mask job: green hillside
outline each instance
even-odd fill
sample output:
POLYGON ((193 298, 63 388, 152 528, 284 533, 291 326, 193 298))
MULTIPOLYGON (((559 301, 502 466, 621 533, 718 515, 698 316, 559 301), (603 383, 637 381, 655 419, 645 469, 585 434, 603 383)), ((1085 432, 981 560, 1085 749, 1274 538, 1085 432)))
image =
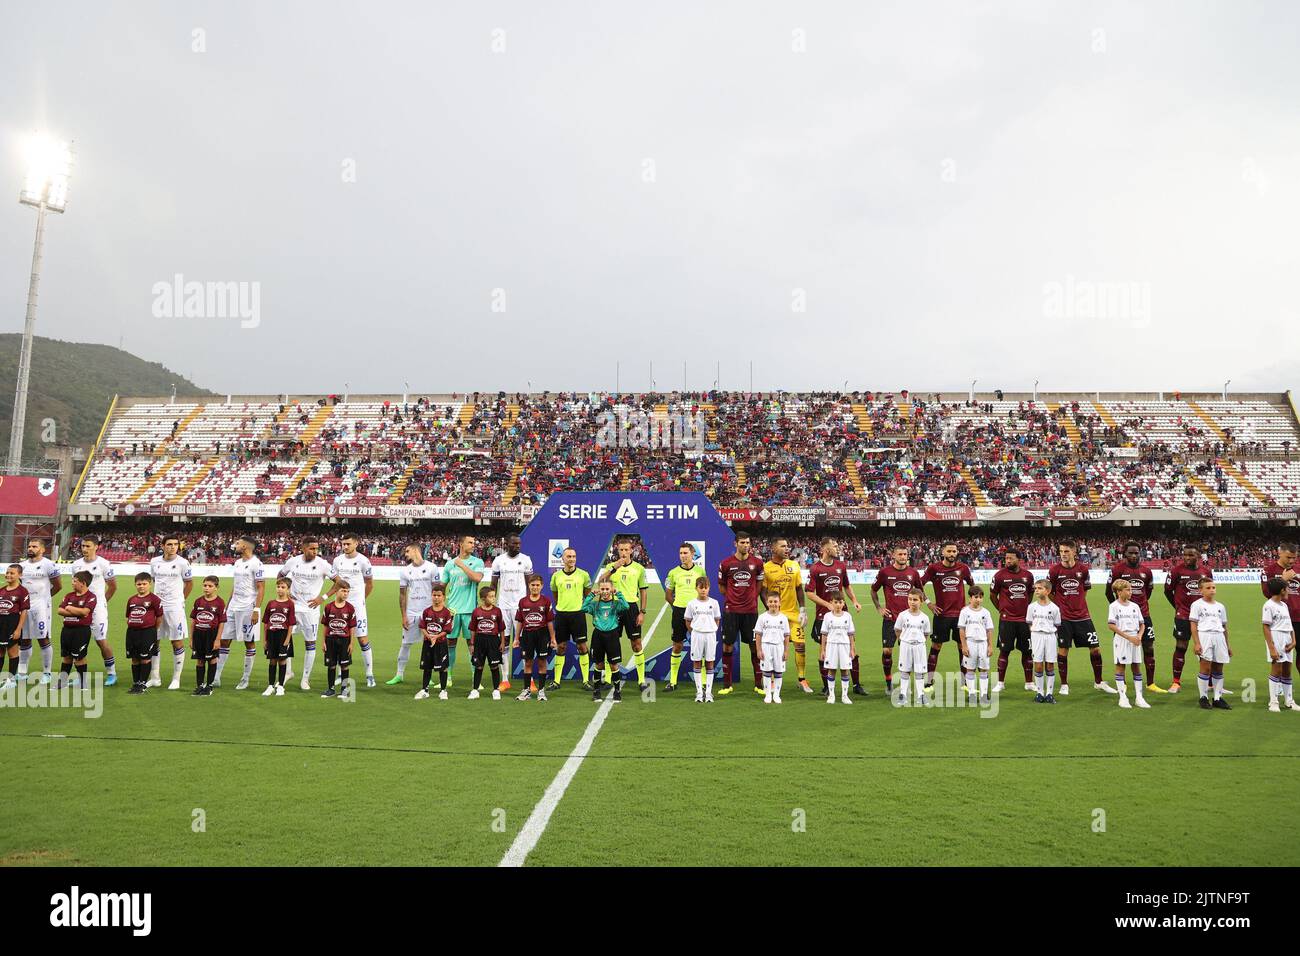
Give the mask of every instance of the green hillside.
MULTIPOLYGON (((158 363, 148 362, 115 347, 97 344, 66 342, 37 336, 34 341, 23 455, 28 462, 40 461, 42 420, 53 418, 57 423, 58 440, 88 447, 95 439, 114 393, 138 395, 169 395, 174 383, 178 396, 207 396, 215 394, 199 387, 158 363)), ((21 343, 20 333, 4 333, 0 335, 0 456, 7 453, 21 343)))

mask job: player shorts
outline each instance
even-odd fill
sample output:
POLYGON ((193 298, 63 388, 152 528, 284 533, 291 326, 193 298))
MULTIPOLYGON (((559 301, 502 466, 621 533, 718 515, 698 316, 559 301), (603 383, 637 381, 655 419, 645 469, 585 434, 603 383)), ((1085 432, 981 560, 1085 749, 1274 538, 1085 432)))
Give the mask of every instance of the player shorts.
POLYGON ((550 634, 548 630, 542 629, 522 631, 519 638, 522 655, 525 661, 532 661, 537 658, 544 658, 549 655, 550 647, 550 634))
POLYGON ((554 625, 557 646, 562 650, 567 646, 567 641, 572 640, 576 643, 585 643, 587 636, 587 616, 581 611, 556 611, 554 625))
POLYGON ((1084 647, 1093 648, 1099 647, 1099 639, 1094 625, 1091 619, 1074 621, 1063 621, 1057 631, 1057 640, 1059 649, 1067 649, 1071 647, 1080 648, 1084 647))
POLYGON ((521 633, 518 622, 515 616, 519 607, 503 604, 500 605, 505 624, 505 635, 508 647, 513 639, 521 633))
POLYGON ((463 636, 468 641, 472 641, 473 636, 470 630, 470 624, 472 612, 464 613, 453 613, 453 618, 451 630, 446 635, 447 641, 454 641, 463 636))
POLYGON ((754 628, 757 620, 757 613, 723 611, 722 624, 723 642, 725 646, 731 646, 735 644, 737 635, 744 644, 752 644, 754 628))
POLYGON ((52 619, 52 607, 47 604, 32 603, 27 613, 22 632, 22 638, 31 641, 47 640, 51 637, 52 619))
MULTIPOLYGON (((1293 648, 1289 653, 1286 649, 1291 640, 1292 634, 1280 634, 1276 635, 1270 635, 1272 646, 1280 657, 1281 662, 1287 662, 1294 663, 1295 659, 1295 653, 1293 648)), ((1271 664, 1274 660, 1270 654, 1267 659, 1271 664)))
POLYGON ((0 615, 0 649, 6 649, 12 645, 17 646, 21 640, 21 635, 18 630, 19 615, 0 615))
POLYGON ((108 640, 108 618, 107 601, 101 597, 92 614, 91 623, 92 639, 98 642, 108 640))
POLYGON ((1139 645, 1135 645, 1127 639, 1116 634, 1113 641, 1113 661, 1118 666, 1137 664, 1141 663, 1143 658, 1142 649, 1139 645))
POLYGON ((185 611, 183 606, 168 607, 164 606, 162 610, 162 615, 159 630, 160 640, 169 640, 175 642, 185 641, 187 629, 185 611))
POLYGON ((227 609, 227 626, 224 632, 224 639, 231 641, 241 641, 247 643, 255 642, 257 638, 257 629, 251 620, 255 609, 253 607, 234 609, 227 609))
POLYGON ((989 644, 987 640, 977 641, 967 639, 968 654, 963 657, 963 666, 968 670, 989 671, 989 644))
POLYGON ((287 660, 293 658, 293 650, 291 634, 289 631, 267 631, 266 640, 265 657, 270 660, 287 660))
POLYGON ((1031 633, 1030 638, 1032 659, 1034 663, 1041 663, 1054 662, 1057 656, 1056 651, 1057 635, 1052 632, 1035 631, 1031 633))
POLYGON ((497 665, 502 664, 502 654, 499 637, 494 634, 474 634, 472 642, 472 662, 474 667, 481 667, 486 664, 497 665))
POLYGON ((325 642, 325 662, 327 667, 348 667, 352 664, 350 640, 345 637, 326 637, 325 642))
POLYGON ((763 641, 761 645, 763 656, 761 668, 764 673, 784 674, 786 665, 785 654, 785 647, 783 643, 763 641))
POLYGON ((89 625, 81 625, 77 626, 66 626, 62 629, 60 642, 61 656, 76 660, 85 658, 91 639, 91 629, 89 625))
POLYGON ((888 649, 894 647, 898 639, 898 634, 894 627, 895 621, 891 618, 882 618, 881 635, 881 641, 882 647, 888 649))
POLYGON ((999 622, 997 647, 1004 653, 1009 653, 1013 650, 1018 650, 1022 655, 1031 654, 1030 627, 1027 621, 1003 621, 999 622))
POLYGON ((364 602, 359 603, 351 602, 354 606, 355 622, 354 636, 358 638, 368 638, 368 618, 366 606, 364 602))
POLYGON ((958 625, 959 617, 953 617, 936 615, 933 620, 933 632, 932 637, 933 643, 940 644, 959 640, 958 625))
POLYGON ((156 656, 158 652, 157 627, 128 629, 126 633, 126 656, 132 660, 146 660, 156 656))
POLYGON ((1223 664, 1230 662, 1230 656, 1226 636, 1221 632, 1202 632, 1198 634, 1200 645, 1200 660, 1214 663, 1223 664))
POLYGON ((612 668, 622 662, 621 649, 620 630, 616 629, 606 631, 596 628, 593 632, 590 650, 591 663, 597 667, 602 667, 607 660, 612 668))
POLYGON ((1141 637, 1144 646, 1154 644, 1156 633, 1152 619, 1148 616, 1143 617, 1144 628, 1141 637))
POLYGON ((205 661, 217 659, 219 644, 217 640, 217 632, 213 630, 194 629, 191 633, 191 647, 192 659, 196 661, 205 661))
POLYGON ((798 613, 785 615, 790 625, 790 639, 793 644, 802 644, 804 641, 803 627, 799 624, 799 617, 798 613))
POLYGON ((672 621, 671 625, 672 631, 672 640, 674 644, 685 644, 690 635, 690 630, 685 620, 685 607, 672 606, 672 621))
POLYGON ((401 644, 408 645, 420 642, 423 638, 420 625, 421 614, 429 605, 416 606, 409 603, 406 612, 406 617, 413 622, 410 627, 403 625, 401 644))
POLYGON ((1184 643, 1190 643, 1191 639, 1191 635, 1190 620, 1175 618, 1173 625, 1173 636, 1176 641, 1184 643))
POLYGON ((620 614, 619 621, 622 633, 632 640, 640 640, 642 635, 642 626, 636 622, 640 612, 639 605, 635 603, 630 603, 626 610, 620 614))
POLYGON ((697 631, 693 630, 690 635, 690 658, 692 662, 702 661, 711 663, 716 660, 717 644, 717 631, 697 631))
POLYGON ((421 670, 444 670, 448 668, 449 662, 448 645, 445 641, 433 642, 425 640, 423 646, 421 656, 421 670))
POLYGON ((827 671, 838 670, 847 671, 851 669, 852 661, 852 655, 848 644, 834 644, 825 646, 825 655, 822 665, 827 671))
POLYGON ((314 644, 318 638, 318 634, 320 618, 320 608, 310 608, 305 604, 295 604, 295 630, 302 634, 305 642, 314 644))
POLYGON ((928 672, 928 651, 925 642, 905 642, 900 644, 895 664, 898 671, 905 673, 924 675, 928 672))

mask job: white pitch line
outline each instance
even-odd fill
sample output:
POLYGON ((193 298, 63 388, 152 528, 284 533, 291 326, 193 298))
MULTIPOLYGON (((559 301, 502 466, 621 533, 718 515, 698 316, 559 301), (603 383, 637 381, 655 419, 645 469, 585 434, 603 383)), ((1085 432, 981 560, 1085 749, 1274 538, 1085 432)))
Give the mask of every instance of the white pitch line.
MULTIPOLYGON (((498 865, 502 867, 522 867, 527 857, 543 834, 551 817, 592 746, 596 737, 614 704, 607 698, 599 707, 570 755, 542 796, 508 850, 498 865)), ((657 615, 646 637, 646 641, 657 627, 667 608, 666 603, 657 615)))

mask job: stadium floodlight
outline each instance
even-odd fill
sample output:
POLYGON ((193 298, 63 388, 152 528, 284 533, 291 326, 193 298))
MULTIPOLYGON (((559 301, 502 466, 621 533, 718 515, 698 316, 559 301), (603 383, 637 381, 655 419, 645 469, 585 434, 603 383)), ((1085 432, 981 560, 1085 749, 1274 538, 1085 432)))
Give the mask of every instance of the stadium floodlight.
POLYGON ((1225 402, 1228 400, 1228 387, 1231 383, 1231 378, 1224 383, 1222 394, 1222 397, 1225 402))

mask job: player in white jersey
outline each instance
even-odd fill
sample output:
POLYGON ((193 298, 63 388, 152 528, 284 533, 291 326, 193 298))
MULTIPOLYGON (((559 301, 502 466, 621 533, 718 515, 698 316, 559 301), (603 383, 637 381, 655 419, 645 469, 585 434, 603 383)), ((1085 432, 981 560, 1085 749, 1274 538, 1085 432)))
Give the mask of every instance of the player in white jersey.
MULTIPOLYGON (((193 587, 192 573, 189 561, 179 554, 179 539, 173 535, 164 538, 162 554, 153 558, 150 563, 150 571, 154 579, 154 592, 162 603, 162 617, 159 628, 159 640, 170 640, 173 650, 174 670, 168 690, 178 690, 186 655, 187 620, 185 603, 193 587)), ((160 673, 160 655, 154 655, 149 686, 161 686, 160 673)))
MULTIPOLYGON (((290 557, 280 569, 278 576, 290 579, 290 594, 295 606, 295 629, 302 634, 304 642, 304 670, 300 686, 303 691, 311 690, 309 681, 317 651, 317 636, 320 619, 320 607, 324 602, 321 590, 326 580, 332 579, 332 565, 319 555, 319 542, 314 537, 307 537, 300 543, 301 553, 290 557)), ((286 681, 293 676, 290 671, 286 676, 286 681)))
POLYGON ((213 686, 219 687, 233 640, 239 640, 244 644, 243 671, 235 690, 247 689, 256 660, 258 637, 258 626, 265 595, 264 566, 255 553, 255 546, 249 537, 240 537, 235 544, 236 557, 232 570, 232 593, 226 609, 226 626, 223 630, 213 686))
POLYGON ((376 686, 373 663, 373 648, 368 638, 368 628, 366 600, 373 589, 373 571, 369 557, 358 551, 359 539, 356 534, 349 532, 342 537, 343 552, 336 556, 332 564, 332 586, 325 596, 324 603, 331 601, 342 582, 348 583, 348 602, 353 606, 355 618, 354 634, 358 640, 364 663, 367 687, 376 686))
POLYGON ((1051 599, 1051 585, 1046 578, 1035 582, 1033 600, 1026 608, 1026 622, 1029 626, 1031 651, 1034 668, 1035 702, 1055 704, 1055 664, 1057 657, 1057 632, 1062 620, 1058 606, 1051 599))
POLYGON ((983 606, 984 590, 978 584, 968 588, 968 604, 960 611, 958 619, 958 633, 961 645, 966 690, 969 695, 978 697, 985 702, 989 700, 990 681, 989 637, 993 630, 992 617, 988 609, 983 606))
POLYGON ((928 639, 932 632, 932 621, 921 609, 924 598, 924 590, 914 585, 908 596, 908 609, 895 614, 893 625, 897 640, 898 654, 897 662, 898 685, 894 704, 901 706, 907 705, 909 701, 908 686, 909 676, 915 690, 915 703, 922 706, 928 702, 925 692, 925 685, 930 671, 927 646, 928 639))
POLYGON ((1113 652, 1116 688, 1118 692, 1118 703, 1121 708, 1130 709, 1125 683, 1125 665, 1131 666, 1136 692, 1136 706, 1141 709, 1149 709, 1150 705, 1144 700, 1144 684, 1141 673, 1143 658, 1142 642, 1146 632, 1146 623, 1140 607, 1131 600, 1132 586, 1128 580, 1120 579, 1113 582, 1112 589, 1116 599, 1110 604, 1108 615, 1108 627, 1114 633, 1113 652))
POLYGON ((696 597, 685 607, 684 620, 690 631, 690 654, 694 670, 697 689, 695 701, 709 703, 714 701, 712 690, 716 657, 717 633, 723 614, 717 600, 709 597, 709 581, 703 574, 695 581, 696 597))
POLYGON ((97 601, 91 620, 91 635, 98 645, 103 657, 106 677, 105 686, 116 685, 115 659, 108 638, 108 604, 116 592, 115 573, 111 563, 97 554, 98 539, 90 534, 82 538, 81 556, 74 561, 71 567, 72 575, 84 571, 91 575, 90 591, 96 595, 97 601))
POLYGON ((412 646, 422 641, 421 624, 422 611, 431 606, 432 586, 440 580, 439 570, 433 562, 424 560, 421 545, 412 543, 406 546, 403 553, 407 564, 399 573, 399 608, 402 624, 402 638, 397 660, 395 676, 385 683, 390 686, 402 683, 412 646))
POLYGON ((56 565, 45 556, 45 542, 40 539, 32 539, 28 544, 26 560, 22 562, 22 586, 28 591, 30 608, 24 622, 20 642, 20 653, 17 679, 24 682, 27 678, 29 661, 34 640, 40 649, 42 661, 41 683, 49 684, 52 679, 53 647, 51 642, 52 620, 52 599, 62 588, 61 575, 56 565))
POLYGON ((775 592, 769 592, 766 597, 766 611, 757 617, 754 627, 754 635, 758 651, 760 665, 763 676, 765 703, 781 703, 780 691, 785 669, 788 646, 791 636, 790 619, 780 611, 781 595, 775 592))
POLYGON ((1232 658, 1227 631, 1227 608, 1215 599, 1216 585, 1212 579, 1203 579, 1200 583, 1200 597, 1192 603, 1188 616, 1193 648, 1200 661, 1198 680, 1201 709, 1231 710, 1230 705, 1223 699, 1224 667, 1232 658), (1213 702, 1209 697, 1213 690, 1213 702))
POLYGON ((1280 712, 1279 698, 1284 698, 1286 709, 1300 712, 1300 705, 1294 701, 1292 682, 1292 668, 1295 657, 1295 634, 1287 603, 1288 583, 1281 577, 1273 577, 1267 581, 1265 587, 1269 596, 1262 609, 1262 625, 1270 667, 1269 686, 1269 711, 1275 713, 1280 712))
POLYGON ((827 703, 835 704, 835 673, 839 670, 842 689, 842 703, 851 705, 850 690, 852 662, 856 656, 855 637, 855 625, 852 617, 845 609, 845 599, 842 591, 836 591, 829 594, 830 611, 823 616, 820 631, 821 642, 820 661, 826 675, 828 687, 827 703))
MULTIPOLYGON (((521 553, 521 540, 519 534, 510 534, 506 540, 506 551, 496 556, 491 563, 490 570, 497 586, 498 602, 506 621, 507 648, 510 648, 517 633, 515 615, 521 601, 527 594, 527 576, 533 573, 533 563, 529 555, 521 553)), ((514 673, 515 664, 513 658, 506 662, 505 676, 501 686, 502 691, 510 688, 510 678, 514 673)), ((529 682, 525 681, 525 690, 529 682)))

